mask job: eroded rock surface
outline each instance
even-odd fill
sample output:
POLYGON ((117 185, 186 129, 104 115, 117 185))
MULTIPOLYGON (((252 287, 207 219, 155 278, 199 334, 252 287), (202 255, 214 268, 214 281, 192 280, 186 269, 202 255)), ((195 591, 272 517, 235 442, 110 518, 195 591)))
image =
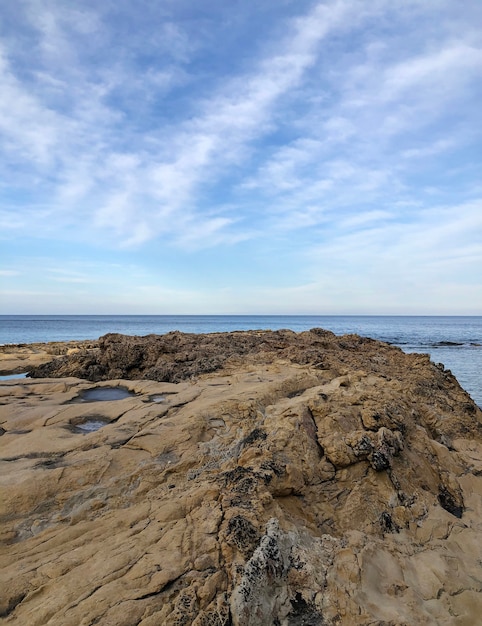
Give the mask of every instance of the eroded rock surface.
POLYGON ((464 626, 479 624, 482 613, 482 414, 451 374, 422 355, 406 354, 393 347, 352 336, 340 338, 320 330, 298 335, 289 331, 221 334, 194 337, 173 333, 170 352, 157 338, 106 337, 91 349, 56 360, 47 373, 70 377, 5 381, 0 384, 0 623, 34 626, 120 626, 389 625, 442 624, 464 626), (83 402, 87 388, 120 387, 132 391, 131 397, 99 402, 83 402), (78 428, 89 421, 100 425, 96 431, 78 428))
POLYGON ((0 345, 0 375, 9 374, 16 374, 23 373, 38 366, 49 363, 63 356, 70 356, 81 351, 85 353, 87 351, 91 352, 97 349, 97 341, 85 340, 87 341, 76 341, 43 343, 21 344, 10 344, 0 345))

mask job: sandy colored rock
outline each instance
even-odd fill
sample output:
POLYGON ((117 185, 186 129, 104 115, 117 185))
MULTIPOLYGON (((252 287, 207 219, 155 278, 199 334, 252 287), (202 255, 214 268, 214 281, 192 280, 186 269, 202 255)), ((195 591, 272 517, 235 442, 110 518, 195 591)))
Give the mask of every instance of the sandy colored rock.
POLYGON ((125 356, 109 364, 102 346, 58 358, 50 371, 68 377, 0 382, 0 623, 33 626, 176 626, 415 625, 477 625, 482 614, 482 414, 451 374, 422 355, 407 355, 396 348, 352 336, 338 338, 325 332, 283 333, 233 333, 233 347, 215 358, 215 349, 229 344, 231 334, 200 339, 203 348, 192 346, 186 360, 186 345, 194 339, 175 336, 181 352, 155 353, 156 341, 128 338, 123 350, 119 335, 107 351, 125 356), (86 361, 89 372, 127 372, 134 352, 138 363, 130 377, 94 382, 72 376, 86 361), (87 389, 126 388, 132 395, 120 400, 88 402, 87 389), (148 380, 144 373, 154 370, 177 382, 148 380), (161 362, 185 363, 181 373, 161 362), (100 427, 89 432, 89 423, 100 427))
POLYGON ((49 363, 60 357, 65 355, 70 356, 88 351, 95 351, 97 347, 97 341, 85 341, 55 342, 43 343, 21 344, 10 344, 0 345, 0 375, 17 374, 26 372, 33 368, 49 363))

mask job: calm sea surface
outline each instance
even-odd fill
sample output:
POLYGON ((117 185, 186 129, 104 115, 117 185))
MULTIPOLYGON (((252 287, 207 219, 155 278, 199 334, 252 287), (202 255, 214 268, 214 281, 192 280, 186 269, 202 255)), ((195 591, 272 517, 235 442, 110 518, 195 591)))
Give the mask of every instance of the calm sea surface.
POLYGON ((109 332, 116 332, 131 335, 161 334, 174 330, 196 333, 259 329, 291 329, 297 332, 320 326, 337 334, 355 333, 397 345, 407 352, 421 352, 430 354, 433 361, 443 364, 455 374, 461 384, 478 404, 482 407, 482 316, 459 317, 431 316, 0 316, 0 344, 95 339, 109 332))

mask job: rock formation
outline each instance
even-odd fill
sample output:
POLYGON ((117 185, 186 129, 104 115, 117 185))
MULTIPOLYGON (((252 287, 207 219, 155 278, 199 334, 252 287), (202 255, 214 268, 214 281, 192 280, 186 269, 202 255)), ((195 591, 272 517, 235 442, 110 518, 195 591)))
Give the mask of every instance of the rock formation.
POLYGON ((482 413, 448 370, 420 355, 356 336, 341 337, 317 329, 303 333, 261 331, 136 338, 111 335, 31 370, 36 378, 0 381, 0 623, 28 626, 149 626, 446 625, 479 625, 482 612, 482 413), (132 395, 117 400, 89 401, 88 390, 128 389, 132 395))
POLYGON ((65 355, 70 356, 80 351, 93 350, 97 347, 98 342, 94 341, 70 341, 66 342, 35 343, 29 344, 8 344, 0 345, 0 375, 16 374, 23 373, 28 369, 51 362, 55 359, 65 355))

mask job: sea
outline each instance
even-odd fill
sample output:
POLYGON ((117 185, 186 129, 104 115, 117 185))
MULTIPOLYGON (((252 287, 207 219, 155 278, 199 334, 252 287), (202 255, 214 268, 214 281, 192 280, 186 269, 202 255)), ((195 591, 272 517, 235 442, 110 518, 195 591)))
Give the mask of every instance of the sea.
POLYGON ((298 332, 317 327, 332 331, 338 335, 354 333, 396 345, 406 352, 417 352, 429 354, 433 362, 441 363, 455 375, 460 383, 478 405, 482 408, 482 316, 412 316, 280 315, 201 315, 197 316, 187 315, 78 315, 0 315, 0 344, 11 344, 94 339, 110 332, 141 336, 151 334, 162 334, 176 330, 188 333, 204 333, 261 329, 289 329, 298 332))

